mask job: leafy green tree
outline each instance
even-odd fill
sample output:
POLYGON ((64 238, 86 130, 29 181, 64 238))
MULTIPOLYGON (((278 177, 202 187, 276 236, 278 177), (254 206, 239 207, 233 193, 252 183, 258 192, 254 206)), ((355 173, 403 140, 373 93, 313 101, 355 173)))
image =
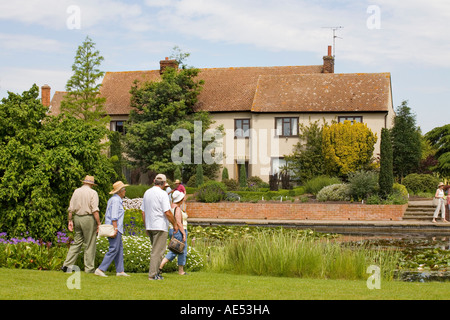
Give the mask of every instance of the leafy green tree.
POLYGON ((73 74, 66 84, 66 93, 61 103, 61 111, 68 114, 84 120, 91 123, 98 123, 103 126, 109 122, 104 106, 105 98, 100 96, 100 89, 101 85, 100 81, 104 74, 99 68, 104 59, 100 54, 98 50, 95 50, 95 43, 87 36, 83 43, 78 47, 74 63, 72 67, 73 74))
POLYGON ((450 177, 450 124, 448 124, 443 126, 434 128, 425 135, 425 138, 431 143, 433 147, 437 149, 435 156, 437 161, 437 165, 433 169, 439 173, 443 177, 450 177))
MULTIPOLYGON (((195 142, 196 123, 201 123, 201 139, 213 122, 208 112, 194 112, 194 106, 197 101, 197 97, 201 90, 204 81, 197 78, 201 70, 193 68, 178 70, 169 67, 165 69, 160 81, 141 83, 135 82, 131 90, 131 104, 132 108, 129 120, 126 125, 126 152, 129 156, 131 165, 157 172, 173 173, 178 163, 172 162, 172 151, 179 141, 172 141, 172 134, 178 129, 187 131, 190 135, 191 150, 189 159, 183 163, 183 178, 186 182, 195 172, 197 163, 196 158, 195 142)), ((204 174, 209 177, 214 177, 220 167, 218 163, 208 164, 203 163, 204 174)), ((202 141, 202 152, 208 142, 202 141)))
POLYGON ((393 158, 392 145, 390 133, 389 129, 383 127, 381 131, 380 154, 380 169, 379 180, 380 196, 384 198, 393 193, 393 185, 394 181, 393 174, 393 158))
POLYGON ((0 107, 0 205, 2 209, 0 216, 0 230, 7 232, 9 236, 18 236, 27 232, 34 238, 52 242, 56 237, 56 233, 67 226, 67 209, 73 190, 81 185, 80 180, 87 174, 94 176, 98 185, 96 189, 99 194, 101 212, 105 209, 115 172, 99 141, 105 136, 105 128, 90 125, 82 120, 69 116, 61 115, 55 118, 47 115, 47 108, 43 106, 38 98, 40 89, 34 84, 31 89, 19 95, 10 92, 7 98, 2 99, 0 107))
POLYGON ((290 170, 293 174, 293 179, 298 179, 304 183, 314 177, 322 175, 324 172, 324 163, 322 151, 322 135, 323 127, 320 123, 320 121, 309 122, 309 126, 305 126, 304 124, 300 124, 299 129, 299 135, 300 141, 295 146, 292 154, 285 157, 285 158, 290 170))
POLYGON ((393 166, 394 174, 401 180, 408 174, 416 171, 419 165, 421 158, 421 134, 419 129, 416 125, 416 119, 409 106, 407 101, 403 101, 401 105, 396 110, 396 116, 394 119, 394 124, 391 130, 393 157, 393 166))
POLYGON ((345 121, 342 123, 335 123, 329 126, 325 125, 323 129, 322 142, 322 151, 324 159, 324 165, 325 173, 331 176, 336 175, 345 176, 352 172, 369 168, 373 158, 374 146, 377 140, 377 136, 368 128, 366 124, 358 123, 353 123, 349 121, 345 121))

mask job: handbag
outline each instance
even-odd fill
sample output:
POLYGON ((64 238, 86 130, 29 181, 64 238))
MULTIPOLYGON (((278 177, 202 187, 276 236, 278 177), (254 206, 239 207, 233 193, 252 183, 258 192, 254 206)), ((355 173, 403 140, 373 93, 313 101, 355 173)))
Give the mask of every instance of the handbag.
POLYGON ((438 206, 439 204, 439 198, 435 198, 437 197, 433 198, 433 203, 432 201, 433 206, 438 206))
POLYGON ((172 235, 168 247, 168 249, 174 253, 179 254, 183 253, 185 247, 185 243, 180 241, 177 239, 172 235))
MULTIPOLYGON (((113 237, 115 234, 115 230, 113 225, 107 224, 100 224, 98 230, 98 236, 101 237, 113 237)), ((104 216, 103 223, 105 219, 105 217, 104 216)))
POLYGON ((101 224, 99 227, 98 232, 98 236, 101 237, 113 237, 115 233, 115 230, 113 225, 105 224, 101 224))
MULTIPOLYGON (((183 253, 185 247, 185 243, 175 238, 173 234, 168 245, 168 249, 174 253, 179 254, 183 253)), ((174 212, 174 217, 176 223, 176 216, 174 212)))

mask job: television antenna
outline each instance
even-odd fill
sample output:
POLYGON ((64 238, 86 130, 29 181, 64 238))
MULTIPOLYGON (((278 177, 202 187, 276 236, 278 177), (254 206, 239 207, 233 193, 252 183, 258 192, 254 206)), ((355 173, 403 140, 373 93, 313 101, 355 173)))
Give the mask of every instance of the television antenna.
POLYGON ((333 59, 335 56, 335 40, 336 38, 343 39, 343 38, 336 36, 336 31, 339 29, 345 28, 341 26, 337 26, 335 27, 323 27, 321 28, 331 29, 333 32, 333 48, 332 46, 333 54, 333 59))

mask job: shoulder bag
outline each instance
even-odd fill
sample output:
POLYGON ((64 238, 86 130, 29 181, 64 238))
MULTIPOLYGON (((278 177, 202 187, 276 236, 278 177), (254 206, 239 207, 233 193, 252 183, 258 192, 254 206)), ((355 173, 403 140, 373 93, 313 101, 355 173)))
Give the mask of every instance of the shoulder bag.
MULTIPOLYGON (((101 224, 98 229, 98 236, 101 237, 113 237, 115 233, 114 226, 109 224, 101 224)), ((103 223, 105 219, 105 217, 104 216, 103 223)))
MULTIPOLYGON (((168 249, 173 252, 177 254, 179 254, 183 253, 185 247, 185 243, 181 241, 180 241, 174 237, 174 234, 173 234, 168 245, 168 249)), ((177 221, 175 212, 174 215, 175 222, 177 221)))

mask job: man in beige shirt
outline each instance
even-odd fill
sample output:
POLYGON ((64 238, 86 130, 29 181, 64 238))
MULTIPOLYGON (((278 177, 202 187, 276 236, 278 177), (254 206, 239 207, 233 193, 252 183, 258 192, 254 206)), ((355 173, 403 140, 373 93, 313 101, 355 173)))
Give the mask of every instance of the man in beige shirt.
POLYGON ((85 272, 92 273, 95 271, 94 265, 96 250, 96 236, 100 223, 98 206, 99 202, 98 193, 91 188, 95 185, 94 177, 90 176, 86 176, 81 187, 75 190, 71 198, 68 210, 68 229, 75 232, 74 236, 74 240, 70 247, 65 261, 62 268, 64 272, 71 272, 71 266, 75 265, 78 256, 84 243, 85 246, 84 259, 85 268, 85 272))

